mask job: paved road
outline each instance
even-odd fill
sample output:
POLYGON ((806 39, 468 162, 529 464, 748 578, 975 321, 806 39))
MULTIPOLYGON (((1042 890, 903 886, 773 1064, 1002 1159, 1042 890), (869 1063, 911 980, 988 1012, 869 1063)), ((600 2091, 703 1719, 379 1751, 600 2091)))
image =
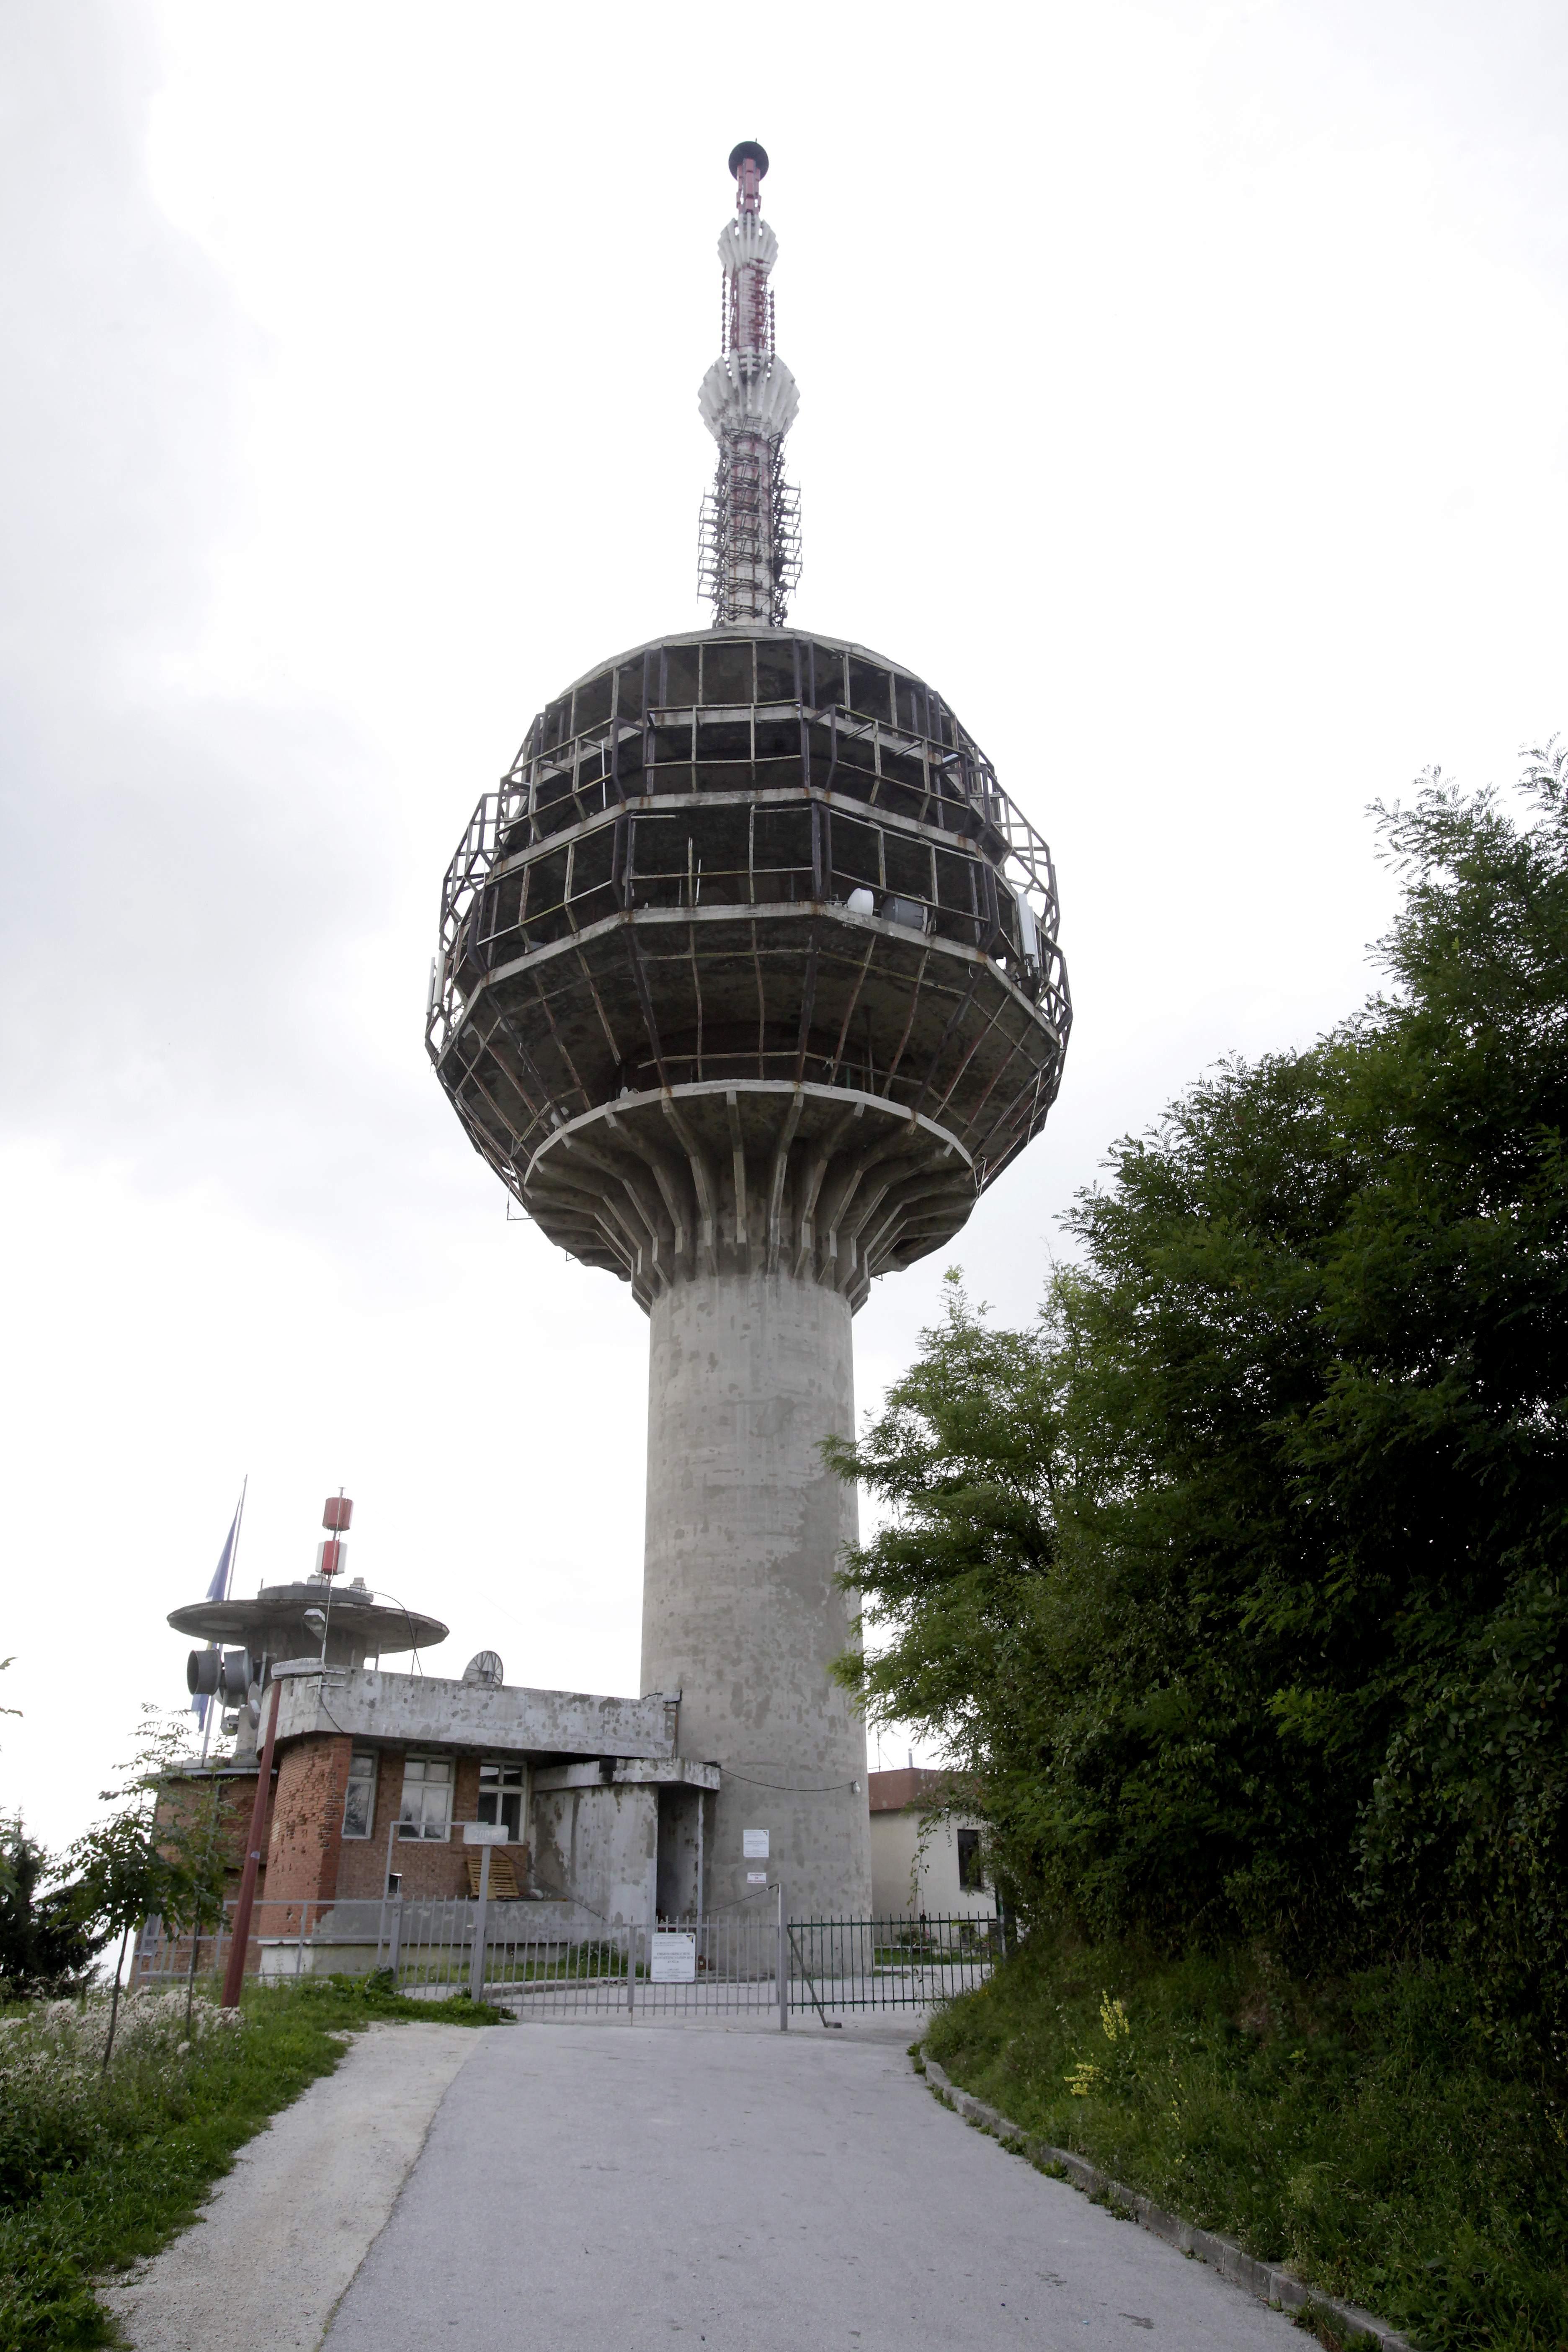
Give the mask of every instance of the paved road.
POLYGON ((388 2218, 447 2087, 487 2035, 475 2030, 433 2024, 374 2023, 355 2038, 336 2072, 317 2081, 245 2147, 192 2227, 149 2261, 100 2290, 136 2352, 315 2352, 334 2308, 388 2218))
POLYGON ((1069 2188, 1046 2179, 939 2105, 909 2066, 907 2021, 840 2033, 536 2021, 483 2035, 483 2051, 455 2077, 392 2216, 348 2291, 325 2341, 334 2352, 989 2352, 1112 2347, 1121 2352, 1290 2352, 1302 2342, 1289 2321, 1069 2188))

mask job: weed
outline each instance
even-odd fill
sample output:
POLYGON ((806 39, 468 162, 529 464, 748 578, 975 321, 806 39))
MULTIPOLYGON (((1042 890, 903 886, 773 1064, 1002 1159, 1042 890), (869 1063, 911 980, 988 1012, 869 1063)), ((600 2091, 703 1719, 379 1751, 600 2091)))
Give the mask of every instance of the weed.
POLYGON ((14 2006, 0 2016, 0 2352, 58 2352, 114 2342, 114 2328, 93 2292, 94 2279, 153 2252, 192 2218, 210 2185, 228 2169, 237 2150, 275 2113, 342 2058, 346 2038, 374 2018, 403 2018, 486 2025, 503 2021, 496 2011, 464 2000, 412 2002, 375 1979, 308 1979, 284 1989, 248 1988, 243 2011, 226 2011, 198 1997, 186 2034, 184 1989, 122 1997, 111 2065, 102 2072, 108 1996, 14 2006))
POLYGON ((1089 1951, 1039 1930, 994 1976, 984 2002, 962 1996, 936 2016, 925 2046, 958 2084, 999 2108, 1028 2136, 1081 2153, 1120 2181, 1197 2225, 1235 2237, 1257 2258, 1283 2264, 1321 2292, 1371 2309, 1436 2352, 1538 2352, 1568 2341, 1568 2165, 1561 2134, 1562 2101, 1520 2055, 1484 2032, 1485 2004, 1460 1971, 1447 1967, 1384 1967, 1331 1983, 1292 1983, 1267 1955, 1243 1949, 1163 1961, 1132 1947, 1089 1951))

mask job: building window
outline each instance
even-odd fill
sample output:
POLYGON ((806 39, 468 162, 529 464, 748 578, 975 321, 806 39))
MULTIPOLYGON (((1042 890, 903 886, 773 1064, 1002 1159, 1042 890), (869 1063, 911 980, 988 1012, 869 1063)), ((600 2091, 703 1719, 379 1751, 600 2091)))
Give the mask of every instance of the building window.
POLYGON ((447 1759, 412 1756, 405 1758, 398 1834, 400 1839, 446 1840, 448 1834, 451 1817, 453 1763, 447 1759))
POLYGON ((524 1769, 521 1764, 499 1761, 481 1761, 477 1818, 481 1823, 505 1823, 509 1843, 522 1843, 522 1813, 524 1789, 524 1769))
POLYGON ((373 1833, 376 1774, 376 1758, 374 1751, 355 1751, 351 1756, 342 1832, 344 1838, 367 1838, 373 1833))
POLYGON ((973 1893, 984 1891, 984 1882, 981 1847, 981 1832, 974 1829, 959 1828, 956 1832, 959 1884, 962 1891, 973 1893))

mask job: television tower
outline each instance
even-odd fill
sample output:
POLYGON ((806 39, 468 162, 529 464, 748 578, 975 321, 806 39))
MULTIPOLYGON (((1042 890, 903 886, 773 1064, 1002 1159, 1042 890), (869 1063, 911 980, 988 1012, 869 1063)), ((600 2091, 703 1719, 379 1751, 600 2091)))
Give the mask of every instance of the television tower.
POLYGON ((1051 855, 949 706, 920 677, 851 641, 788 626, 785 602, 800 568, 795 496, 783 478, 783 446, 799 395, 775 349, 770 277, 778 247, 759 209, 765 152, 746 142, 730 157, 738 202, 718 246, 724 274, 722 346, 699 396, 720 457, 702 520, 702 580, 715 614, 710 629, 664 636, 596 665, 539 713, 499 790, 481 798, 447 874, 428 1011, 427 1050, 469 1138, 527 1213, 568 1253, 626 1281, 651 1323, 642 1685, 679 1698, 679 1752, 722 1769, 707 1841, 707 1890, 720 1904, 779 1874, 795 1916, 865 1916, 870 1897, 864 1725, 829 1667, 851 1645, 853 1609, 834 1580, 858 1528, 855 1492, 824 1469, 818 1442, 854 1432, 851 1318, 874 1279, 948 1245, 979 1196, 1041 1128, 1059 1085, 1070 1017, 1051 855))

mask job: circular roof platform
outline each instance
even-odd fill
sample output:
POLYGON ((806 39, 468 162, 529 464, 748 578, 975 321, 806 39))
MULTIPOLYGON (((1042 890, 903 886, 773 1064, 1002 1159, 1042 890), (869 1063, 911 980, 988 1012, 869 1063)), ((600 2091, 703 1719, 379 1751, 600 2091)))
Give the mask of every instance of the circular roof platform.
POLYGON ((366 1652, 395 1654, 436 1646, 447 1637, 449 1628, 436 1618, 382 1601, 365 1588, 331 1587, 322 1580, 264 1587, 252 1598, 200 1601, 170 1612, 166 1622, 176 1631, 202 1640, 267 1650, 271 1655, 293 1654, 312 1643, 304 1622, 306 1610, 330 1608, 331 1633, 349 1639, 366 1652))

